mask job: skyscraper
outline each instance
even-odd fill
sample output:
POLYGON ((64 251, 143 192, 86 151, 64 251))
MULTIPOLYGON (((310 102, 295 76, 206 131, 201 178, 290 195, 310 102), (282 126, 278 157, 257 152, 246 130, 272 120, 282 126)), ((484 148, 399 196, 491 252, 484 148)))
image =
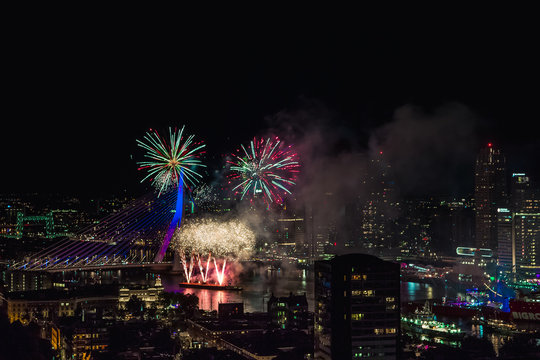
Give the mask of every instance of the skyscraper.
POLYGON ((375 357, 379 359, 398 359, 398 342, 400 331, 400 264, 387 262, 373 256, 364 254, 348 254, 350 255, 337 256, 330 260, 315 262, 315 359, 355 359, 361 357, 375 357))
MULTIPOLYGON (((512 268, 514 272, 518 272, 526 277, 536 277, 540 270, 540 198, 538 189, 534 187, 529 176, 524 173, 514 173, 511 178, 510 191, 510 205, 512 212, 511 240, 512 250, 512 268)), ((504 234, 499 233, 499 247, 503 243, 507 243, 506 224, 503 227, 499 226, 499 230, 504 234)), ((499 259, 504 258, 505 250, 498 249, 499 259)))
POLYGON ((497 223, 498 242, 497 263, 498 265, 507 271, 511 270, 513 267, 513 254, 515 250, 515 243, 513 239, 513 216, 509 209, 505 208, 498 208, 497 223))
POLYGON ((523 273, 536 275, 540 269, 540 213, 515 213, 514 216, 514 226, 513 224, 515 247, 515 261, 518 267, 523 273))
POLYGON ((495 149, 490 142, 485 148, 482 148, 476 159, 475 178, 476 238, 476 243, 478 248, 489 248, 493 250, 497 250, 497 208, 502 207, 506 207, 506 188, 505 165, 505 158, 499 149, 495 149))
POLYGON ((528 176, 524 173, 513 173, 511 178, 510 187, 511 210, 514 212, 518 212, 522 211, 523 207, 525 206, 525 202, 530 196, 531 189, 530 184, 530 180, 528 176))
POLYGON ((369 161, 366 173, 366 177, 360 186, 368 190, 359 205, 362 219, 361 224, 360 238, 356 245, 365 248, 389 249, 392 245, 391 223, 393 217, 399 213, 398 207, 395 197, 394 182, 391 176, 391 166, 384 160, 382 151, 374 155, 369 161))

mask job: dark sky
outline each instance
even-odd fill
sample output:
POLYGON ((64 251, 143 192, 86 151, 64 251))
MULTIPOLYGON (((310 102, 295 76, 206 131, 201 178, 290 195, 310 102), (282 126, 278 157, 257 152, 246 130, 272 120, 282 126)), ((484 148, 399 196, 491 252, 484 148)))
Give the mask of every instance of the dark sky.
MULTIPOLYGON (((269 125, 266 119, 280 112, 295 112, 314 102, 333 115, 327 120, 361 148, 367 148, 372 133, 395 120, 396 109, 412 105, 425 114, 435 113, 450 103, 464 105, 474 116, 473 134, 476 148, 490 140, 507 154, 510 171, 527 171, 540 178, 538 159, 540 152, 538 132, 532 128, 537 122, 539 91, 539 64, 537 31, 518 18, 511 24, 494 19, 485 23, 477 18, 422 21, 407 18, 365 23, 353 17, 327 19, 321 15, 308 21, 267 19, 243 24, 231 19, 154 27, 142 21, 111 25, 98 22, 70 23, 22 24, 10 33, 4 48, 3 82, 4 94, 1 151, 2 157, 1 192, 22 191, 59 191, 87 193, 115 192, 121 189, 140 189, 138 182, 141 178, 130 155, 139 155, 135 142, 149 128, 163 129, 183 125, 207 144, 211 165, 219 164, 220 154, 234 150, 238 144, 265 133, 269 125)), ((472 179, 463 179, 461 190, 472 184, 472 179)))

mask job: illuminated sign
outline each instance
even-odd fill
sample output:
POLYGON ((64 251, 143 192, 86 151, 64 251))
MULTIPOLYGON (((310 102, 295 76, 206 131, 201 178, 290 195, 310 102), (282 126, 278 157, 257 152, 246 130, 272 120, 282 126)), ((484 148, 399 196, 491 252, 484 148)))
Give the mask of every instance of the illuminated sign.
POLYGON ((466 256, 474 256, 477 254, 481 256, 482 257, 486 257, 490 258, 494 255, 491 249, 482 248, 462 247, 457 247, 455 252, 459 255, 466 256))
POLYGON ((540 320, 540 313, 524 312, 512 312, 512 315, 514 319, 533 320, 540 320))

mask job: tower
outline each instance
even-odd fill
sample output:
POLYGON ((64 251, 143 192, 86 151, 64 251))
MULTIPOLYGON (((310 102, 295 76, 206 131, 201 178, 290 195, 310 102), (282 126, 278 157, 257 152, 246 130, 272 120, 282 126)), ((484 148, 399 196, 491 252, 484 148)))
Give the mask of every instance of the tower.
POLYGON ((515 213, 513 219, 513 227, 515 242, 515 263, 522 272, 528 275, 537 274, 540 270, 540 213, 515 213))
POLYGON ((392 247, 392 230, 391 228, 392 218, 399 213, 395 199, 394 188, 394 181, 391 175, 391 168, 383 156, 383 151, 373 154, 368 164, 366 171, 366 176, 361 185, 361 187, 368 190, 360 199, 362 199, 358 205, 361 219, 359 233, 359 238, 354 245, 364 248, 370 248, 387 249, 392 247))
POLYGON ((476 230, 476 246, 479 248, 489 248, 496 251, 497 245, 497 209, 500 207, 505 207, 506 195, 505 158, 500 149, 495 149, 490 142, 486 147, 481 149, 476 159, 475 174, 475 194, 476 222, 475 226, 476 230))
POLYGON ((384 261, 374 256, 363 254, 349 254, 341 256, 337 256, 330 260, 315 262, 315 359, 355 359, 361 357, 377 356, 382 359, 398 359, 398 354, 400 327, 400 264, 384 261))
POLYGON ((498 208, 497 221, 498 246, 497 257, 497 264, 505 270, 509 270, 513 268, 513 261, 515 249, 515 245, 513 233, 513 217, 511 211, 506 208, 498 208))

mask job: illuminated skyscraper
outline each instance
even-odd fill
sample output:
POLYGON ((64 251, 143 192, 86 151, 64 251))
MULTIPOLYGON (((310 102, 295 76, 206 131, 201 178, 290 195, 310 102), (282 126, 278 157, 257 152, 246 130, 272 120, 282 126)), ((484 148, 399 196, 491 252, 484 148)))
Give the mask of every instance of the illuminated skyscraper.
POLYGON ((359 205, 360 214, 362 219, 360 233, 360 238, 355 245, 365 249, 379 248, 380 249, 387 249, 391 247, 392 235, 391 223, 393 217, 399 214, 398 205, 394 198, 394 182, 390 174, 392 169, 389 164, 384 160, 382 151, 371 158, 368 164, 366 177, 361 185, 367 191, 359 205))
POLYGON ((476 160, 475 175, 475 196, 476 218, 476 243, 478 248, 489 248, 493 250, 497 250, 497 208, 506 206, 506 193, 505 158, 499 149, 495 149, 490 142, 487 147, 483 148, 478 155, 476 160))
POLYGON ((515 250, 515 244, 513 234, 513 216, 509 209, 505 208, 498 208, 497 223, 498 243, 497 264, 508 271, 513 268, 513 253, 515 250))
POLYGON ((520 212, 524 208, 526 200, 530 199, 531 187, 530 180, 528 176, 524 173, 513 173, 511 179, 510 185, 511 207, 512 211, 516 212, 520 212))
POLYGON ((515 250, 515 263, 522 272, 536 275, 540 269, 540 213, 514 213, 514 223, 513 228, 514 232, 515 250))
POLYGON ((534 187, 530 177, 523 173, 513 173, 511 179, 510 190, 511 208, 513 212, 534 213, 540 212, 540 195, 538 189, 534 187))

